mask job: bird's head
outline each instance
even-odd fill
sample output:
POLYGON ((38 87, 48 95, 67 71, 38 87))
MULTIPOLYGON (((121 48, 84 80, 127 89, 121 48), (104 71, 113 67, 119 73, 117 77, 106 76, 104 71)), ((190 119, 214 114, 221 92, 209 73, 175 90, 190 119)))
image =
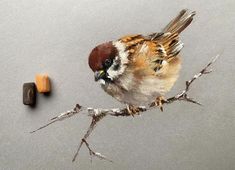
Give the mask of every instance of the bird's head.
POLYGON ((90 67, 94 73, 95 79, 95 81, 99 81, 103 83, 111 82, 116 78, 122 74, 124 70, 123 69, 123 56, 120 55, 121 50, 117 43, 109 42, 105 43, 104 43, 97 46, 92 50, 89 56, 88 62, 90 67))

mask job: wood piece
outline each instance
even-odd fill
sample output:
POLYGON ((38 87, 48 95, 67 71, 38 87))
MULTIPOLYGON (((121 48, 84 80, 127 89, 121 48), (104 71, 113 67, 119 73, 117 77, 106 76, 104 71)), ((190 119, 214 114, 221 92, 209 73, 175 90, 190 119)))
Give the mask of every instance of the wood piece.
POLYGON ((31 82, 29 83, 24 83, 23 86, 23 104, 26 105, 30 105, 32 106, 36 104, 36 88, 35 83, 31 82))
POLYGON ((37 91, 41 93, 46 93, 50 92, 51 89, 50 80, 47 74, 37 74, 35 78, 36 82, 37 91))

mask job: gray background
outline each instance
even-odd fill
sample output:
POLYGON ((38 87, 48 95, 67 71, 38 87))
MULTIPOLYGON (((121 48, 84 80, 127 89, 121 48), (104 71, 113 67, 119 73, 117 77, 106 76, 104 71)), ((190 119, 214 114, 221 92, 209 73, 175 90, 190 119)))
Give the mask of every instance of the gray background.
POLYGON ((0 103, 0 169, 111 169, 140 170, 144 169, 177 170, 189 170, 193 169, 208 170, 235 170, 235 102, 234 88, 235 58, 234 54, 235 42, 235 0, 229 0, 173 0, 141 0, 137 1, 109 0, 0 0, 0 7, 0 103), (84 146, 77 162, 71 163, 72 157, 77 147, 79 140, 85 132, 90 120, 87 116, 83 115, 76 116, 68 120, 53 125, 35 134, 29 134, 30 131, 45 123, 52 117, 63 111, 70 109, 78 102, 84 105, 98 107, 116 107, 121 105, 102 91, 98 84, 93 81, 93 74, 87 65, 87 58, 90 51, 95 45, 105 41, 114 40, 126 34, 141 33, 148 33, 161 30, 182 8, 189 8, 197 11, 197 15, 191 26, 183 32, 182 37, 185 47, 182 52, 184 62, 180 77, 173 89, 167 96, 173 95, 184 88, 184 82, 203 67, 215 54, 222 53, 221 57, 215 64, 213 73, 195 82, 190 94, 204 104, 203 108, 198 106, 187 103, 176 103, 166 106, 163 113, 156 109, 140 116, 125 118, 108 117, 100 123, 89 140, 92 147, 111 158, 116 163, 111 163, 94 159, 92 164, 90 164, 88 152, 84 146), (52 80, 53 91, 51 96, 38 95, 36 109, 22 105, 22 83, 34 81, 35 73, 49 73, 52 80))

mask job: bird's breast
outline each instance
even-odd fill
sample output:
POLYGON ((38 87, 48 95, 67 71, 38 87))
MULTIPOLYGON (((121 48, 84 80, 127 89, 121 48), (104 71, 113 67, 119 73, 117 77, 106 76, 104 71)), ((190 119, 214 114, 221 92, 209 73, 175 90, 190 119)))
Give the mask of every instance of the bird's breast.
POLYGON ((139 105, 145 105, 154 100, 155 98, 165 94, 166 90, 165 88, 165 84, 164 80, 160 80, 153 77, 145 77, 147 78, 141 80, 136 78, 131 74, 129 74, 120 78, 114 82, 103 86, 103 89, 109 94, 115 98, 119 101, 126 104, 139 105))

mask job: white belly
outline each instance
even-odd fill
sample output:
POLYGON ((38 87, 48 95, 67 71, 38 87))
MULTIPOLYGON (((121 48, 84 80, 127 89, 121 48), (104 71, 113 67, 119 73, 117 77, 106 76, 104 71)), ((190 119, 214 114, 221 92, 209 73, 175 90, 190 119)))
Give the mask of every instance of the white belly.
POLYGON ((122 100, 125 104, 126 103, 134 105, 146 105, 153 101, 158 97, 165 94, 166 90, 164 88, 164 81, 159 80, 155 78, 143 79, 140 83, 136 83, 132 88, 127 91, 123 93, 122 100))

